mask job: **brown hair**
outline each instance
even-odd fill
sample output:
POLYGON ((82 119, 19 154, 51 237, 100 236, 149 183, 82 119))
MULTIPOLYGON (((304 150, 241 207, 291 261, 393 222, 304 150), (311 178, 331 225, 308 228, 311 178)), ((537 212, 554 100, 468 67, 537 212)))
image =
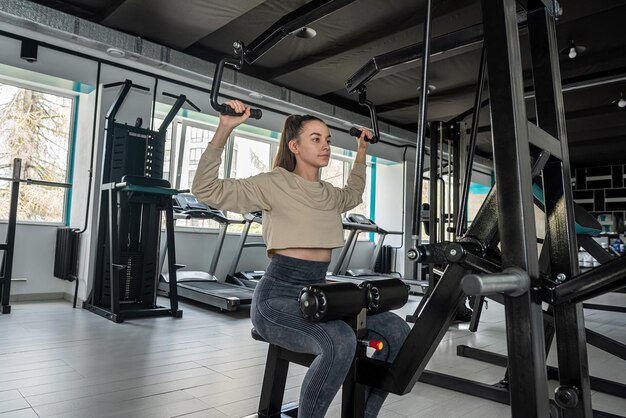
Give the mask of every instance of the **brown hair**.
POLYGON ((289 148, 289 142, 293 139, 298 139, 298 135, 302 132, 305 123, 313 120, 323 122, 320 118, 309 115, 289 115, 285 121, 281 135, 278 150, 273 164, 273 168, 281 167, 288 171, 293 172, 296 166, 296 158, 289 148))

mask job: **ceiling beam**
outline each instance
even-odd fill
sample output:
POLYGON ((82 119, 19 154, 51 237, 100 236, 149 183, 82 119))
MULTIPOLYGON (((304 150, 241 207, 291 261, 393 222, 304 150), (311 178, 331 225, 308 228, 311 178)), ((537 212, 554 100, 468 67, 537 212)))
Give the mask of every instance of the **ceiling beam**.
POLYGON ((113 0, 112 2, 108 4, 108 6, 97 15, 97 19, 98 24, 103 22, 119 9, 126 1, 127 0, 113 0))
MULTIPOLYGON (((336 43, 332 46, 323 50, 316 54, 310 55, 281 67, 271 74, 272 80, 307 67, 315 65, 333 57, 342 55, 354 50, 362 48, 374 42, 399 34, 408 30, 413 31, 423 26, 424 18, 422 10, 408 13, 406 11, 394 21, 393 26, 387 21, 382 22, 376 27, 369 27, 368 30, 354 34, 347 40, 336 43)), ((442 2, 434 11, 436 18, 444 18, 451 13, 459 13, 457 2, 450 2, 442 2)), ((465 7, 470 7, 473 5, 469 5, 465 7)))
POLYGON ((93 9, 89 9, 72 4, 62 0, 30 0, 36 3, 71 15, 87 20, 92 21, 97 21, 98 12, 93 9))

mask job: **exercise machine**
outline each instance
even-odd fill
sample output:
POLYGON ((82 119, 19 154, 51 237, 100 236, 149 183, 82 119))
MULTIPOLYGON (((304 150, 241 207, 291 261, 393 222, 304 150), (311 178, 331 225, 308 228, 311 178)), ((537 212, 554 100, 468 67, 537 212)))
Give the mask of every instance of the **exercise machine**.
POLYGON ((265 242, 248 242, 247 240, 252 223, 262 224, 262 212, 255 212, 251 213, 243 214, 244 222, 244 226, 237 246, 235 250, 235 254, 228 272, 226 280, 227 282, 251 288, 255 288, 258 283, 264 274, 264 271, 257 270, 249 271, 237 271, 237 267, 241 258, 244 249, 249 248, 254 248, 265 247, 265 242))
MULTIPOLYGON (((477 40, 483 40, 483 54, 478 88, 482 92, 482 81, 488 78, 491 104, 491 128, 494 152, 495 184, 473 221, 456 241, 420 244, 422 184, 424 176, 427 94, 420 95, 419 107, 412 226, 413 247, 406 253, 410 261, 446 265, 442 276, 423 306, 411 331, 393 362, 387 363, 360 357, 356 360, 356 371, 349 384, 366 385, 400 395, 411 391, 443 337, 461 301, 468 295, 500 294, 505 305, 509 388, 507 395, 513 418, 588 417, 593 415, 585 336, 582 302, 591 298, 624 286, 626 281, 626 258, 621 257, 580 275, 578 267, 568 151, 555 30, 555 18, 560 14, 556 3, 507 0, 495 1, 481 0, 483 22, 477 40), (518 6, 525 16, 532 59, 532 72, 538 125, 528 121, 524 99, 524 80, 521 63, 518 6), (542 306, 543 301, 551 306, 557 343, 559 385, 553 402, 548 397, 545 336, 542 306), (544 275, 540 271, 534 216, 532 183, 540 180, 544 190, 547 234, 544 247, 548 254, 548 273, 544 275)), ((406 61, 408 55, 422 59, 421 90, 427 91, 431 41, 432 0, 426 0, 423 42, 419 46, 417 55, 409 48, 383 56, 386 62, 396 59, 396 65, 406 61)), ((449 49, 468 44, 469 32, 460 31, 437 43, 438 48, 449 49)), ((371 65, 358 72, 359 80, 350 79, 345 85, 356 89, 374 76, 381 66, 371 65)), ((299 27, 321 16, 310 7, 290 13, 288 17, 297 19, 299 27)), ((342 417, 362 417, 362 410, 344 409, 342 417)), ((279 33, 286 22, 283 18, 270 33, 279 33)), ((477 117, 482 101, 479 93, 474 112, 477 117)), ((344 397, 342 404, 352 404, 353 397, 344 397)), ((266 34, 265 50, 273 45, 266 34)), ((467 177, 464 185, 470 187, 467 177)), ((258 416, 271 416, 263 412, 258 416)))
POLYGON ((184 95, 174 96, 176 100, 157 131, 141 127, 143 122, 140 117, 133 126, 116 122, 115 117, 131 89, 149 91, 146 87, 135 85, 130 79, 122 82, 105 85, 104 89, 122 86, 106 115, 104 153, 94 284, 84 308, 114 322, 122 322, 126 319, 165 315, 182 318, 182 312, 178 307, 178 301, 175 272, 178 267, 175 260, 174 226, 172 196, 178 194, 178 190, 171 188, 169 182, 163 179, 163 168, 166 130, 178 111, 186 102, 199 111, 184 95), (170 307, 157 305, 157 288, 159 280, 158 261, 158 252, 161 227, 161 217, 164 212, 170 277, 170 307))
MULTIPOLYGON (((71 184, 26 178, 26 179, 21 178, 22 162, 21 158, 14 158, 12 166, 12 173, 11 177, 0 177, 0 180, 10 182, 11 186, 7 227, 5 242, 0 243, 0 251, 2 251, 2 258, 0 266, 0 314, 11 314, 10 296, 11 294, 11 283, 13 275, 13 264, 15 245, 15 240, 20 188, 21 183, 28 185, 53 186, 58 187, 71 188, 71 184)), ((75 294, 74 305, 77 297, 75 294)))
POLYGON ((381 254, 386 236, 390 234, 402 235, 402 232, 396 231, 388 231, 380 227, 373 221, 360 214, 347 214, 343 221, 343 229, 350 231, 349 235, 332 272, 333 275, 344 275, 356 277, 379 276, 384 276, 375 271, 375 265, 381 254), (378 238, 368 267, 364 269, 349 269, 350 264, 358 239, 361 232, 369 232, 377 234, 378 238))
MULTIPOLYGON (((313 322, 322 322, 334 320, 343 320, 354 328, 357 346, 353 362, 342 387, 342 417, 360 417, 364 415, 365 393, 365 386, 358 383, 359 363, 367 358, 366 354, 368 346, 378 351, 383 350, 383 342, 379 340, 367 340, 367 316, 399 308, 406 304, 408 297, 408 287, 399 279, 386 279, 374 281, 364 281, 358 284, 347 282, 319 283, 302 288, 299 298, 300 313, 307 319, 313 322)), ((266 417, 297 416, 297 403, 282 405, 288 370, 290 362, 308 367, 317 356, 292 351, 270 343, 269 346, 259 405, 258 414, 249 417, 266 417)), ((253 328, 251 334, 255 340, 266 342, 253 328)))
MULTIPOLYGON (((242 305, 246 305, 251 303, 253 293, 251 289, 230 284, 220 280, 215 275, 217 266, 226 236, 226 232, 229 225, 243 222, 227 218, 222 211, 208 206, 191 194, 180 194, 173 197, 175 217, 179 219, 210 219, 219 223, 219 231, 215 248, 208 271, 199 271, 185 270, 183 265, 179 265, 176 274, 176 280, 178 296, 193 300, 211 306, 218 308, 222 311, 235 311, 242 305)), ((161 294, 171 297, 170 288, 170 275, 169 272, 160 274, 159 290, 161 294)), ((167 252, 167 245, 161 244, 160 268, 161 272, 164 266, 167 252)))

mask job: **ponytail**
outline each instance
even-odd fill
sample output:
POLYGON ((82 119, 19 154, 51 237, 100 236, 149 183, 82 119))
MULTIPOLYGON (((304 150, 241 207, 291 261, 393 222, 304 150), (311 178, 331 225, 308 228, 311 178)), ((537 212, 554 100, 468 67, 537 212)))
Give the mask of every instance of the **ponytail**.
POLYGON ((315 120, 317 121, 324 122, 322 120, 314 116, 308 115, 289 115, 285 121, 281 135, 278 150, 273 164, 273 168, 281 167, 290 172, 293 172, 296 166, 296 160, 295 156, 289 148, 289 142, 292 140, 298 140, 298 136, 302 131, 305 123, 315 120))

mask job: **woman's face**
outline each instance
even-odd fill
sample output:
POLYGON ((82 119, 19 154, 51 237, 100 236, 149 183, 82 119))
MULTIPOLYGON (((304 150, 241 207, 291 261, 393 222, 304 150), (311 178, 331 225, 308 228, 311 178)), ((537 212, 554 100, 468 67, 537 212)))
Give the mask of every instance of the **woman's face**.
POLYGON ((304 123, 302 131, 298 137, 299 141, 291 140, 290 147, 298 160, 308 165, 318 168, 324 167, 328 165, 330 158, 330 149, 331 137, 329 129, 325 123, 316 120, 312 120, 304 123))

